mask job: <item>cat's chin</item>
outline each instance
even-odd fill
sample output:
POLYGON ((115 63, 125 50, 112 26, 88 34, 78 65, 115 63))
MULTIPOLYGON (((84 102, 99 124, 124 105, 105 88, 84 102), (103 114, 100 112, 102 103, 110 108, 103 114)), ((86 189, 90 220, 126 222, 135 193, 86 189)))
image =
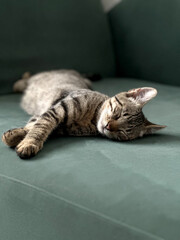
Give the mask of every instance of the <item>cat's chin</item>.
POLYGON ((98 127, 97 127, 100 134, 106 136, 108 136, 106 134, 106 130, 102 124, 98 123, 98 127))
POLYGON ((115 138, 113 133, 105 129, 104 130, 104 135, 109 138, 112 139, 117 139, 115 138))
POLYGON ((99 127, 98 130, 100 134, 106 136, 105 129, 103 127, 99 127))

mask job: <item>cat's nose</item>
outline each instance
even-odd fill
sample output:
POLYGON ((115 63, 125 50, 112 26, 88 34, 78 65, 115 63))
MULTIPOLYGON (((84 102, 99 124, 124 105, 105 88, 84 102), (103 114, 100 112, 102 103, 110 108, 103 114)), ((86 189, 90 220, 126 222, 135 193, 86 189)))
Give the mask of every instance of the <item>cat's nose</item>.
POLYGON ((107 126, 106 124, 105 129, 108 129, 106 130, 111 131, 111 127, 109 123, 107 123, 107 126))
POLYGON ((115 123, 111 121, 109 122, 108 122, 106 126, 104 128, 109 131, 114 132, 112 131, 117 131, 118 129, 118 125, 115 123))

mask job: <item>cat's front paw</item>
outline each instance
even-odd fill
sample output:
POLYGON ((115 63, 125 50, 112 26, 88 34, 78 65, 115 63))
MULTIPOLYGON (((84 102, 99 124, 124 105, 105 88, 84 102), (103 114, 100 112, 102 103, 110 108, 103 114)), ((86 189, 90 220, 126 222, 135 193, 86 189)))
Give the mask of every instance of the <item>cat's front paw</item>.
POLYGON ((28 159, 34 156, 42 149, 43 145, 43 144, 38 142, 37 144, 37 142, 29 141, 25 139, 26 140, 24 140, 18 144, 16 148, 16 152, 19 157, 23 159, 28 159))
POLYGON ((17 146, 26 135, 27 134, 27 130, 26 130, 23 128, 17 128, 9 130, 3 134, 2 139, 3 142, 10 147, 14 147, 17 146))

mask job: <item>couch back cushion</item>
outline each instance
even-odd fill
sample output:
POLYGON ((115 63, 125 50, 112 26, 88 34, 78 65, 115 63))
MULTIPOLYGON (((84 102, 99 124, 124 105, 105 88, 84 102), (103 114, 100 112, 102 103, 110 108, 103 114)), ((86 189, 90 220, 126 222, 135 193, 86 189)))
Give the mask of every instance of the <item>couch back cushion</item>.
POLYGON ((180 85, 180 0, 122 0, 113 8, 108 13, 113 35, 119 76, 120 75, 139 78, 171 84, 180 85))
POLYGON ((29 71, 33 73, 40 71, 64 68, 70 68, 85 72, 99 73, 104 76, 113 76, 115 72, 115 65, 111 37, 108 26, 107 16, 103 12, 101 4, 98 0, 39 0, 20 0, 16 1, 10 0, 2 0, 0 8, 0 27, 1 31, 0 36, 0 93, 9 92, 12 88, 12 83, 21 76, 24 72, 29 71))

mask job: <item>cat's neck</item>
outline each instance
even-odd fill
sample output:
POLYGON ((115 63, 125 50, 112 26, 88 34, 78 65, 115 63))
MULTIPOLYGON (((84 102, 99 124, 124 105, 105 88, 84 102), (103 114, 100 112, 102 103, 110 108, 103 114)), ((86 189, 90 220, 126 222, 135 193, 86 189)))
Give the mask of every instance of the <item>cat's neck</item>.
POLYGON ((103 111, 106 106, 106 100, 108 99, 103 100, 105 101, 100 102, 98 106, 95 115, 96 113, 96 123, 98 123, 99 119, 100 121, 101 115, 103 111))

